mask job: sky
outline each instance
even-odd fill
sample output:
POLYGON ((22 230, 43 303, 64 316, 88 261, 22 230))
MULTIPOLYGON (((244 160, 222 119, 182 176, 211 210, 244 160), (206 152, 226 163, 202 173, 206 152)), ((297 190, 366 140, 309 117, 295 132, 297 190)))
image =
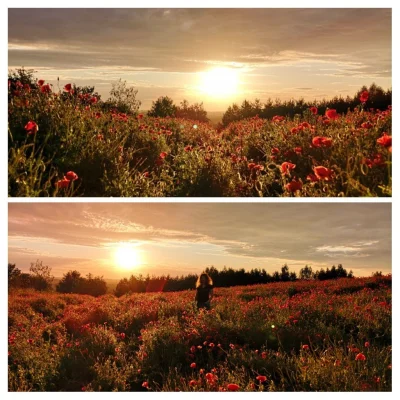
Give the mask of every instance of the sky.
POLYGON ((303 98, 313 101, 338 95, 353 96, 362 85, 369 85, 374 82, 386 89, 391 87, 392 62, 391 49, 391 9, 9 9, 8 65, 11 70, 19 67, 34 68, 38 78, 48 80, 57 90, 57 76, 60 89, 67 83, 95 86, 103 98, 107 98, 112 84, 120 79, 139 90, 137 97, 142 103, 141 109, 148 109, 159 96, 169 95, 177 104, 186 98, 190 103, 203 101, 206 111, 223 111, 233 102, 252 100, 303 98))
POLYGON ((391 204, 387 203, 117 203, 9 203, 9 223, 8 260, 23 271, 28 272, 30 264, 38 259, 50 266, 55 277, 60 277, 69 270, 76 269, 83 274, 92 273, 110 279, 117 279, 135 274, 147 274, 179 276, 191 273, 199 274, 208 266, 252 269, 264 268, 270 273, 280 269, 286 262, 292 271, 298 271, 307 264, 316 269, 329 267, 341 263, 348 270, 353 270, 356 276, 369 276, 377 270, 387 273, 391 273, 391 204))

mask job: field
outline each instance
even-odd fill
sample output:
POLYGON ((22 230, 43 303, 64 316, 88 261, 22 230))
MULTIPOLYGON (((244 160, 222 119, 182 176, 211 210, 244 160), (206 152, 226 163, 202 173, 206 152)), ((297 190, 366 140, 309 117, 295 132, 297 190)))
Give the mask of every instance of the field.
POLYGON ((40 81, 31 84, 9 81, 9 196, 29 196, 152 197, 263 196, 267 197, 288 196, 328 197, 347 196, 391 196, 391 107, 386 110, 368 109, 362 104, 342 115, 333 110, 310 109, 291 118, 281 114, 267 120, 256 117, 233 123, 224 128, 217 128, 211 124, 176 118, 153 118, 135 113, 124 113, 115 108, 107 109, 106 104, 95 95, 74 92, 69 85, 55 92, 51 86, 40 81))
POLYGON ((195 291, 135 294, 117 298, 111 295, 95 298, 89 296, 23 291, 9 292, 9 391, 391 391, 391 275, 384 277, 343 279, 328 281, 301 281, 215 289, 215 297, 211 312, 197 312, 193 302, 195 291))

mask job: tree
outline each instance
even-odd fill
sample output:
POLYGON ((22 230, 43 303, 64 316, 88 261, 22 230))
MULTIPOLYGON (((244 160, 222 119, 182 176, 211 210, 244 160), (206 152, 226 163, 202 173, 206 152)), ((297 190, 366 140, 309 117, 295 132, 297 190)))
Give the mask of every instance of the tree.
POLYGON ((135 98, 138 92, 134 87, 128 87, 127 82, 120 79, 118 82, 112 84, 112 88, 110 92, 110 98, 106 101, 104 106, 108 109, 115 109, 122 113, 137 114, 140 108, 141 102, 135 98))
POLYGON ((81 276, 80 272, 76 271, 71 271, 67 272, 59 282, 56 287, 56 291, 62 293, 78 293, 81 282, 83 278, 81 276))
POLYGON ((280 277, 281 281, 288 281, 290 280, 289 269, 289 268, 286 263, 283 267, 282 265, 280 277))
POLYGON ((148 116, 153 117, 163 117, 161 118, 170 117, 174 117, 176 113, 177 109, 177 108, 174 104, 172 99, 167 96, 163 96, 158 98, 155 102, 153 101, 151 110, 148 112, 148 116))
POLYGON ((299 278, 304 280, 305 279, 312 279, 313 275, 313 271, 312 268, 307 265, 305 267, 300 270, 300 273, 299 278))
POLYGON ((50 290, 53 282, 54 278, 51 274, 51 269, 48 265, 43 265, 42 261, 37 260, 34 264, 32 261, 30 268, 31 279, 32 287, 37 290, 42 291, 46 290, 50 290))
POLYGON ((203 122, 209 122, 209 119, 207 117, 207 113, 203 107, 203 103, 196 103, 190 106, 187 100, 183 100, 180 104, 176 109, 175 117, 182 118, 203 122))
POLYGON ((8 263, 8 283, 9 287, 15 286, 21 274, 21 270, 17 269, 15 264, 8 263))

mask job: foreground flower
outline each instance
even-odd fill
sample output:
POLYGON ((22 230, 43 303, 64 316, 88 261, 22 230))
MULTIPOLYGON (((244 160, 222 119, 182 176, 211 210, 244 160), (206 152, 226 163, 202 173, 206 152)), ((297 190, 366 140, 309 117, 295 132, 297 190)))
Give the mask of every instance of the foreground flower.
POLYGON ((161 160, 162 159, 165 159, 167 157, 167 153, 165 152, 161 152, 159 156, 161 160))
POLYGON ((266 376, 262 376, 260 375, 255 378, 261 383, 265 382, 267 379, 267 377, 266 376))
POLYGON ((315 174, 316 177, 320 180, 330 181, 331 180, 334 173, 334 171, 328 168, 321 166, 316 166, 318 167, 314 167, 313 170, 315 174))
POLYGON ((78 179, 78 175, 74 172, 72 171, 68 171, 70 172, 67 172, 64 178, 68 179, 70 181, 74 181, 78 179))
POLYGON ((42 85, 40 89, 42 93, 51 93, 51 88, 49 84, 45 84, 47 85, 42 85))
POLYGON ((311 107, 310 110, 313 115, 315 115, 319 112, 318 111, 317 107, 313 106, 315 107, 311 107))
POLYGON ((285 187, 286 189, 292 192, 301 191, 303 186, 302 182, 294 179, 289 183, 285 185, 285 187))
POLYGON ((70 180, 68 179, 64 176, 64 178, 63 179, 56 182, 56 186, 59 188, 67 188, 69 186, 70 180))
POLYGON ((334 109, 328 109, 325 114, 326 117, 330 119, 335 120, 339 118, 339 115, 338 115, 336 110, 334 109))
POLYGON ((146 381, 142 383, 142 387, 148 388, 149 386, 148 382, 146 381))
POLYGON ((43 80, 38 80, 38 82, 37 82, 40 87, 44 85, 45 81, 43 80))
POLYGON ((24 128, 27 132, 28 135, 36 134, 37 133, 39 129, 37 124, 33 121, 29 121, 25 126, 24 128))
POLYGON ((362 353, 358 353, 355 358, 355 360, 360 361, 364 361, 366 360, 366 356, 362 353))
POLYGON ((385 131, 381 137, 377 139, 377 144, 379 144, 385 147, 391 147, 392 145, 392 136, 387 135, 387 134, 385 131))
POLYGON ((305 350, 309 350, 309 345, 306 344, 302 346, 302 349, 305 350))
POLYGON ((240 389, 239 385, 232 383, 227 385, 227 389, 230 391, 238 391, 240 389))
POLYGON ((287 174, 294 169, 295 169, 296 165, 292 163, 288 162, 283 162, 281 166, 281 170, 282 174, 287 174))
POLYGON ((317 136, 312 139, 312 145, 317 148, 324 147, 331 147, 332 145, 332 139, 324 137, 317 136))
POLYGON ((196 363, 192 362, 194 363, 191 363, 190 368, 194 369, 195 367, 196 369, 196 363))
POLYGON ((68 93, 72 93, 71 94, 73 93, 72 86, 72 84, 68 83, 70 84, 66 84, 64 87, 64 91, 68 93))
POLYGON ((369 92, 365 90, 361 93, 359 98, 362 103, 364 103, 368 101, 369 97, 369 92))

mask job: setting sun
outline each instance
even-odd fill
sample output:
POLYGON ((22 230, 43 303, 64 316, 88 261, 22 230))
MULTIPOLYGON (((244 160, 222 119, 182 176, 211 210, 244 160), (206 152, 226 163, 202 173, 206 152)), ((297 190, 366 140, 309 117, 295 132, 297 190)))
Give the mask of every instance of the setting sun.
POLYGON ((213 97, 226 97, 237 93, 239 81, 239 77, 238 73, 235 69, 229 68, 223 68, 219 67, 214 69, 207 71, 201 74, 200 90, 213 97))
POLYGON ((140 252, 133 244, 127 243, 120 243, 115 250, 114 257, 116 264, 119 268, 129 270, 133 269, 139 266, 142 262, 140 252))

